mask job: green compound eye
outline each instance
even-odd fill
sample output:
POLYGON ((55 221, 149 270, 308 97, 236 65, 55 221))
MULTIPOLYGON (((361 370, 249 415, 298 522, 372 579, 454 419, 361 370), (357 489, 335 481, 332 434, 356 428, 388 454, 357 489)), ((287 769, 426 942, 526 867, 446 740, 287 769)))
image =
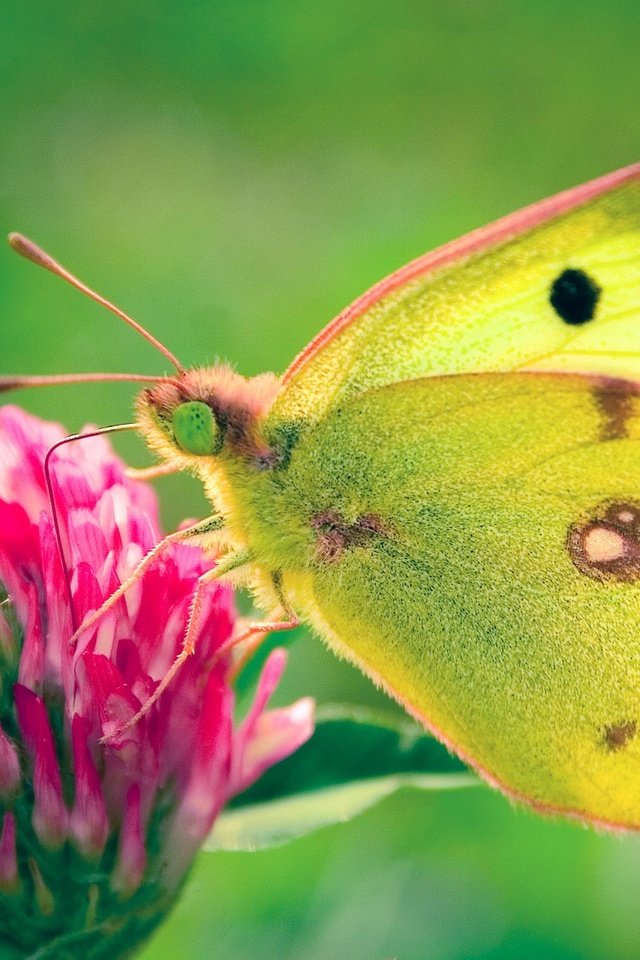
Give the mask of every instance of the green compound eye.
POLYGON ((204 456, 213 454, 219 448, 220 432, 211 410, 207 404, 197 401, 182 403, 173 411, 172 422, 175 440, 182 450, 193 455, 204 456))

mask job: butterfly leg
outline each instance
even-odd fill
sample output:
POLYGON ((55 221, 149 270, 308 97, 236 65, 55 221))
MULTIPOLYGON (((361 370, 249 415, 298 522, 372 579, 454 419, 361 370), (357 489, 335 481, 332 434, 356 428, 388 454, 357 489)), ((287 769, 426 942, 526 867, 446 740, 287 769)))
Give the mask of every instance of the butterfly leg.
POLYGON ((211 583, 247 563, 251 558, 250 551, 242 550, 224 557, 217 566, 203 573, 198 579, 193 593, 188 620, 180 651, 153 693, 142 705, 136 714, 114 733, 103 737, 100 742, 107 743, 122 736, 142 719, 161 696, 178 672, 183 664, 195 651, 197 633, 206 587, 211 583))
POLYGON ((101 606, 87 617, 71 637, 69 643, 74 644, 81 635, 98 621, 143 575, 147 569, 170 544, 182 542, 214 532, 222 527, 222 520, 218 517, 209 517, 181 530, 175 531, 162 539, 142 558, 130 576, 105 600, 101 606))
POLYGON ((174 474, 180 472, 183 468, 172 463, 167 462, 153 465, 145 468, 128 467, 125 471, 127 478, 139 481, 148 481, 156 479, 160 477, 174 474))
POLYGON ((265 621, 249 621, 240 631, 235 633, 216 653, 214 663, 223 656, 232 651, 236 654, 228 672, 228 678, 232 681, 240 672, 246 663, 259 647, 269 634, 294 629, 302 623, 291 607, 287 599, 283 588, 281 571, 275 571, 272 575, 272 585, 284 615, 284 619, 265 621))
POLYGON ((228 671, 228 679, 232 681, 240 672, 250 658, 260 646, 269 634, 293 629, 300 625, 300 620, 294 615, 290 615, 288 619, 250 622, 237 632, 216 651, 213 660, 214 664, 231 652, 238 653, 228 671))

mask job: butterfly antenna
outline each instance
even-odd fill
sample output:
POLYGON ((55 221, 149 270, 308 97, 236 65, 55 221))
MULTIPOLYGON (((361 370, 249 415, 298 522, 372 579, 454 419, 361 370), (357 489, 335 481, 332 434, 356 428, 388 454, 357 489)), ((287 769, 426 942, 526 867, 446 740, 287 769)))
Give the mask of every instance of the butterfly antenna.
POLYGON ((46 453, 43 464, 46 488, 50 506, 55 538, 63 572, 64 582, 70 609, 73 634, 77 631, 79 624, 74 602, 71 579, 71 573, 65 556, 58 511, 56 503, 51 467, 51 458, 56 451, 64 445, 72 442, 117 432, 121 432, 136 429, 136 424, 118 424, 83 433, 70 435, 53 444, 46 453))
POLYGON ((88 297, 103 306, 122 320, 135 330, 157 349, 175 368, 178 374, 184 373, 184 369, 173 353, 140 324, 109 301, 91 289, 55 260, 41 248, 28 238, 18 233, 10 233, 8 239, 9 243, 13 250, 28 260, 46 269, 67 282, 88 297))
POLYGON ((0 376, 0 392, 23 388, 40 387, 92 382, 112 382, 116 381, 154 383, 170 383, 180 389, 182 385, 177 378, 139 374, 117 373, 91 373, 79 373, 52 375, 18 375, 0 376))

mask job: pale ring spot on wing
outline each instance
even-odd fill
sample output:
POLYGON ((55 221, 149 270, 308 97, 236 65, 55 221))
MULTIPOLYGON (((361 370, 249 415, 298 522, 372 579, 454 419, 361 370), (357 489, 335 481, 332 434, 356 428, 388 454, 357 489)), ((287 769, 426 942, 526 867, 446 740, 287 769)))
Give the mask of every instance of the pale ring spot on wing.
POLYGON ((569 529, 566 543, 570 558, 579 571, 593 579, 604 581, 630 582, 640 579, 640 509, 634 502, 617 502, 603 505, 591 519, 572 525, 569 529))

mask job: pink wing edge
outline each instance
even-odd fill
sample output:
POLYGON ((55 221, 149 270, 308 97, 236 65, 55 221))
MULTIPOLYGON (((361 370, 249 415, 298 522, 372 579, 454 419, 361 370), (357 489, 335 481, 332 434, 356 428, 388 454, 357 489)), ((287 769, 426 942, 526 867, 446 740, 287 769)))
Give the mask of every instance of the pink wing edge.
POLYGON ((341 332, 383 297, 410 281, 433 272, 457 260, 514 237, 579 206, 627 182, 640 180, 640 163, 636 163, 600 177, 537 202, 475 230, 411 261, 373 286, 335 317, 297 356, 282 376, 282 381, 285 385, 306 363, 326 346, 341 332))
MULTIPOLYGON (((640 831, 640 825, 593 815, 577 807, 546 802, 534 796, 530 796, 513 788, 487 768, 481 764, 468 752, 459 746, 455 740, 446 734, 424 713, 413 706, 394 688, 389 684, 374 670, 367 666, 359 659, 349 654, 348 659, 359 667, 362 672, 372 680, 377 687, 383 689, 401 705, 406 711, 411 716, 451 752, 459 758, 484 781, 510 799, 527 807, 544 816, 568 818, 596 828, 618 833, 640 831)), ((560 199, 554 196, 553 200, 560 199)))

